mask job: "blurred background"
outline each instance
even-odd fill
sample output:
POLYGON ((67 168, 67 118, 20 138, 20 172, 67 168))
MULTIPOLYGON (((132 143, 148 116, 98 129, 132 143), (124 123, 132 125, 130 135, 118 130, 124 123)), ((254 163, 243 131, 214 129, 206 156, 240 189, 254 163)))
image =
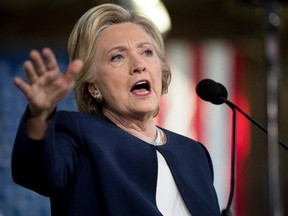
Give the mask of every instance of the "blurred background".
MULTIPOLYGON (((202 142, 209 149, 214 165, 215 185, 221 209, 226 207, 229 195, 232 112, 225 104, 217 106, 200 100, 195 93, 196 84, 203 78, 210 78, 225 85, 229 93, 228 99, 235 103, 266 128, 267 122, 267 101, 266 96, 267 84, 267 63, 265 59, 265 48, 266 24, 265 11, 261 5, 245 4, 239 0, 162 0, 159 4, 162 9, 167 9, 168 19, 163 11, 156 16, 155 24, 164 24, 163 33, 167 48, 167 59, 172 68, 173 78, 168 94, 163 97, 161 111, 156 120, 158 124, 202 142)), ((68 63, 68 58, 66 48, 69 35, 75 23, 83 13, 92 7, 102 3, 116 3, 136 10, 137 3, 127 0, 110 1, 100 0, 1 0, 0 5, 0 95, 2 105, 0 107, 0 216, 50 216, 48 199, 40 195, 14 184, 11 177, 10 160, 12 147, 18 123, 26 106, 25 98, 13 85, 12 80, 14 76, 23 76, 22 63, 28 58, 30 49, 40 49, 46 46, 53 48, 58 58, 60 67, 64 70, 68 63)), ((237 113, 237 142, 236 187, 232 208, 234 215, 241 216, 269 215, 268 159, 267 136, 241 115, 237 113)), ((288 3, 284 1, 276 7, 280 18, 280 25, 278 30, 279 60, 281 71, 279 75, 278 102, 279 116, 279 137, 284 143, 288 141, 288 95, 288 3)), ((279 176, 283 215, 288 215, 288 151, 279 146, 279 176)), ((76 110, 72 92, 64 101, 59 104, 58 109, 76 110)), ((140 5, 150 16, 156 7, 149 1, 142 1, 140 5)))

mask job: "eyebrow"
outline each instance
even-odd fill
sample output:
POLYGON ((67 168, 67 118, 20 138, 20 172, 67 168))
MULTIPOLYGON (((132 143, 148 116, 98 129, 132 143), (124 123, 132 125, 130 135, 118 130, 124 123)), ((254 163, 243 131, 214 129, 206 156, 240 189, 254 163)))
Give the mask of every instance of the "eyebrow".
MULTIPOLYGON (((106 52, 108 53, 107 54, 115 50, 126 50, 127 48, 127 46, 125 45, 121 45, 114 47, 106 52)), ((138 43, 136 47, 139 48, 140 48, 146 45, 152 46, 154 49, 154 45, 152 43, 148 42, 140 42, 142 43, 138 43)))

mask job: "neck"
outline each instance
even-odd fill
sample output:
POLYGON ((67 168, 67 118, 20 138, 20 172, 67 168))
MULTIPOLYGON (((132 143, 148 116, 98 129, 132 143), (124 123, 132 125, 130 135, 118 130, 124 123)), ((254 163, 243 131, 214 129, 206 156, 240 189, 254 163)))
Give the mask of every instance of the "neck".
POLYGON ((130 134, 146 142, 150 143, 154 142, 157 136, 157 132, 155 123, 153 117, 141 120, 137 119, 133 119, 122 116, 120 116, 114 113, 110 112, 104 112, 105 116, 112 122, 120 128, 130 134))

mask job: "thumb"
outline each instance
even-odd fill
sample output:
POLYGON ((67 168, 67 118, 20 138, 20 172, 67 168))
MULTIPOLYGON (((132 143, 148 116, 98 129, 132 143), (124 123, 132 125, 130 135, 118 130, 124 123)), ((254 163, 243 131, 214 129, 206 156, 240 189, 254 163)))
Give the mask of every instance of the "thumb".
POLYGON ((82 68, 83 64, 81 60, 75 60, 71 62, 68 66, 65 76, 66 81, 69 82, 73 82, 75 77, 80 71, 82 68))

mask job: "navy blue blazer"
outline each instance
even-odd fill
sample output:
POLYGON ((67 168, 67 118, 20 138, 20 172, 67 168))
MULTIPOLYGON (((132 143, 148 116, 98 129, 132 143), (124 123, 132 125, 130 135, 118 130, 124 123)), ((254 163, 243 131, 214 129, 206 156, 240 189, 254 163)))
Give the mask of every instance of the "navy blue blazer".
POLYGON ((161 215, 156 204, 157 162, 156 148, 164 156, 171 171, 179 191, 188 209, 193 216, 219 216, 220 212, 217 198, 213 183, 213 172, 212 163, 208 152, 203 145, 191 139, 164 129, 163 130, 167 136, 167 143, 162 146, 155 147, 127 133, 108 120, 99 117, 77 112, 60 111, 54 114, 44 139, 39 141, 32 140, 27 137, 27 128, 25 114, 20 124, 15 141, 12 156, 12 175, 15 182, 23 186, 50 198, 51 204, 52 216, 156 216, 161 215))

